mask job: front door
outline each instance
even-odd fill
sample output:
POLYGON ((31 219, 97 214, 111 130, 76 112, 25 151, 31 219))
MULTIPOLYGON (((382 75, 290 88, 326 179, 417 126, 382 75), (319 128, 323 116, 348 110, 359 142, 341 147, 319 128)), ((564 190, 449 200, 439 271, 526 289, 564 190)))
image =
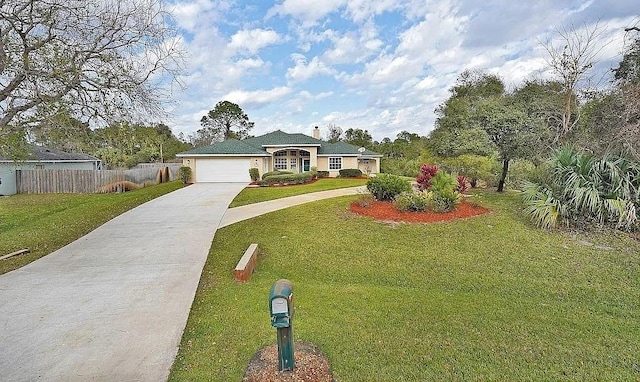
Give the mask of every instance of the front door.
POLYGON ((304 172, 308 172, 310 169, 310 159, 302 159, 302 168, 304 172))

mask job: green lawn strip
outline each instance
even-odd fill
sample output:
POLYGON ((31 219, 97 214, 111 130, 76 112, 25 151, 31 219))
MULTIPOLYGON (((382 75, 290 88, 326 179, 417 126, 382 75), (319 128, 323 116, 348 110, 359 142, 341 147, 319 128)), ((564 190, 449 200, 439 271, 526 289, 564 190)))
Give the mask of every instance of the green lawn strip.
POLYGON ((574 235, 535 229, 521 216, 518 194, 481 193, 471 199, 492 209, 492 213, 456 222, 391 226, 346 212, 352 197, 327 200, 278 211, 217 230, 171 376, 171 381, 219 381, 240 380, 251 357, 259 348, 275 342, 275 330, 269 324, 267 297, 272 283, 281 277, 293 281, 295 301, 294 337, 320 346, 330 359, 334 373, 340 381, 509 380, 637 380, 640 355, 638 348, 640 313, 636 306, 640 298, 640 244, 622 235, 574 235), (249 284, 238 284, 232 281, 232 270, 249 243, 257 242, 264 253, 249 284), (601 250, 581 243, 586 239, 611 250, 601 250))
POLYGON ((0 274, 16 269, 56 250, 86 234, 111 219, 143 203, 182 187, 181 182, 175 181, 120 194, 22 194, 0 198, 0 256, 25 248, 31 249, 29 253, 0 261, 0 274))
POLYGON ((321 178, 315 182, 308 184, 288 186, 258 187, 246 188, 240 192, 232 202, 230 206, 231 208, 265 201, 315 192, 336 189, 354 187, 365 185, 367 181, 366 179, 343 178, 321 178))

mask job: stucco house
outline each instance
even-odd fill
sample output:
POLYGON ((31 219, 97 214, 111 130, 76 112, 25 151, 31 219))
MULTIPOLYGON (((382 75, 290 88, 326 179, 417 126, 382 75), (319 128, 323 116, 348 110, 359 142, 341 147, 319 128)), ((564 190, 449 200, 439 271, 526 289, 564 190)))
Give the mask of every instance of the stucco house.
POLYGON ((26 158, 17 161, 10 158, 0 157, 0 195, 12 195, 16 193, 16 170, 36 170, 40 169, 47 170, 51 169, 78 170, 99 170, 102 166, 101 160, 86 154, 78 153, 71 153, 39 146, 31 145, 26 158))
POLYGON ((320 140, 320 132, 316 126, 312 136, 298 133, 286 133, 279 130, 259 136, 241 140, 229 139, 206 147, 205 146, 175 155, 183 160, 183 165, 192 168, 193 182, 250 182, 249 169, 253 167, 259 170, 260 175, 270 171, 281 170, 296 172, 309 171, 313 166, 319 171, 328 171, 330 177, 338 176, 341 169, 359 169, 366 174, 379 173, 382 155, 344 142, 330 143, 320 140))

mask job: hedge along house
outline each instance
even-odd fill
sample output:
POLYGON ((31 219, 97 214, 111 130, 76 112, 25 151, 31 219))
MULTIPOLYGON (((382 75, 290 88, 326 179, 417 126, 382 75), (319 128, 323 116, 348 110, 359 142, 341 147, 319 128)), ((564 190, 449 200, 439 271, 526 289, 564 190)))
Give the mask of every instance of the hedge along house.
POLYGON ((102 170, 102 160, 89 155, 80 153, 71 153, 39 146, 30 145, 29 150, 25 159, 15 160, 8 158, 0 157, 0 195, 11 195, 15 194, 17 190, 16 177, 16 170, 102 170))
POLYGON ((270 171, 279 170, 291 171, 295 173, 307 171, 314 167, 319 171, 328 171, 330 177, 337 177, 341 169, 359 169, 366 174, 379 173, 381 155, 366 149, 342 142, 329 143, 319 139, 320 133, 316 126, 313 137, 298 133, 290 134, 279 130, 263 135, 242 140, 230 139, 175 155, 183 160, 183 165, 192 168, 192 182, 250 182, 249 168, 258 168, 260 175, 270 171))

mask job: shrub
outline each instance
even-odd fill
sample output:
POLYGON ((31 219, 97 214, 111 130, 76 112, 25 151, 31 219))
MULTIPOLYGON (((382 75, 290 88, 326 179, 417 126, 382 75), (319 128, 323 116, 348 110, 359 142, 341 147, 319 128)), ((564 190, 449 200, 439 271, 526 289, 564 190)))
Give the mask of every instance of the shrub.
POLYGON ((329 177, 329 171, 317 171, 317 177, 320 178, 325 178, 329 177))
POLYGON ((431 180, 431 185, 430 190, 433 194, 432 203, 432 207, 435 212, 445 212, 452 211, 460 200, 460 194, 456 190, 458 184, 455 178, 451 175, 443 171, 439 171, 431 180))
POLYGON ((354 178, 361 177, 362 175, 362 171, 358 169, 340 169, 339 172, 340 177, 350 178, 354 178))
POLYGON ((259 180, 260 178, 259 172, 258 168, 253 167, 249 169, 249 174, 252 182, 255 182, 259 180))
POLYGON ((383 201, 387 200, 388 201, 392 200, 398 195, 403 192, 411 192, 411 186, 409 182, 397 176, 388 174, 379 174, 375 177, 370 179, 367 183, 367 189, 369 190, 376 200, 383 201))
POLYGON ((509 170, 505 181, 508 188, 522 190, 524 182, 530 182, 534 181, 537 176, 537 171, 536 167, 533 162, 525 159, 520 159, 518 160, 514 160, 509 166, 509 170))
POLYGON ((262 175, 262 180, 264 180, 267 178, 272 176, 283 175, 293 174, 293 172, 288 171, 276 170, 275 171, 267 172, 262 175))
POLYGON ((457 204, 459 203, 461 195, 450 188, 439 192, 433 192, 433 196, 431 202, 431 207, 433 211, 438 213, 447 212, 454 210, 457 204))
MULTIPOLYGON (((500 170, 499 165, 495 159, 484 156, 469 154, 465 154, 455 157, 442 158, 441 161, 442 166, 453 172, 467 177, 471 187, 476 188, 479 179, 490 180, 494 179, 494 167, 498 166, 500 170)), ((509 172, 511 173, 511 168, 509 172)))
POLYGON ((390 158, 386 157, 381 160, 380 169, 382 173, 392 174, 400 176, 405 176, 414 178, 419 175, 419 170, 421 162, 417 159, 395 158, 390 158))
POLYGON ((260 184, 263 185, 288 184, 302 184, 311 181, 313 177, 310 172, 305 172, 303 173, 289 173, 276 175, 272 175, 268 177, 263 179, 260 184))
POLYGON ((311 173, 313 178, 317 178, 318 176, 318 172, 317 167, 310 167, 310 168, 309 172, 311 173))
POLYGON ((192 174, 192 169, 187 166, 183 166, 178 169, 180 179, 182 180, 183 184, 187 184, 191 178, 192 174))
POLYGON ((420 193, 408 192, 404 192, 398 195, 397 195, 393 202, 394 206, 400 211, 405 211, 422 212, 426 210, 429 205, 430 200, 426 194, 420 193))
POLYGON ((416 181, 418 184, 418 189, 422 191, 428 189, 431 185, 431 180, 438 172, 438 165, 432 165, 425 163, 420 168, 420 173, 416 179, 416 181))

